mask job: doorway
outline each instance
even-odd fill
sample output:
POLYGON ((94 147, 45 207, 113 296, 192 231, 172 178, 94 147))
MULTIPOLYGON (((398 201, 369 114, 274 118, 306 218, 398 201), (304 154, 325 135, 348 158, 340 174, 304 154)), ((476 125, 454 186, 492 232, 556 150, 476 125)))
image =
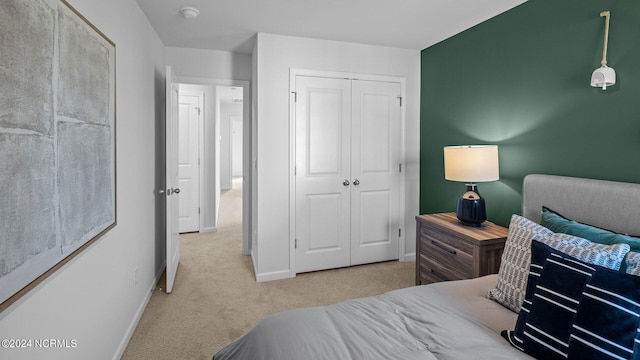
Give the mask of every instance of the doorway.
POLYGON ((199 198, 190 203, 198 202, 199 207, 191 206, 191 209, 196 209, 199 220, 199 228, 194 232, 210 232, 217 231, 222 191, 234 188, 235 183, 242 195, 242 255, 250 255, 250 244, 249 237, 251 173, 250 159, 251 133, 251 123, 249 102, 250 90, 249 81, 219 80, 200 78, 182 78, 179 79, 180 94, 191 95, 198 93, 202 96, 199 108, 200 124, 197 128, 198 133, 190 135, 184 144, 179 145, 180 149, 187 149, 196 145, 198 156, 195 163, 199 168, 199 198))

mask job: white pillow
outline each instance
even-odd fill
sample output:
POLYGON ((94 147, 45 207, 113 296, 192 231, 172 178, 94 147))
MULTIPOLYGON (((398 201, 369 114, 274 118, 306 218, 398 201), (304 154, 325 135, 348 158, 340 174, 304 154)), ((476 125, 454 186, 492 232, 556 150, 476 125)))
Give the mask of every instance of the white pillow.
POLYGON ((619 270, 622 263, 626 255, 630 250, 629 244, 617 244, 609 245, 592 242, 588 240, 570 235, 559 233, 553 233, 540 240, 544 243, 555 249, 560 251, 581 261, 615 270, 619 270))
POLYGON ((553 248, 582 261, 614 270, 618 270, 630 248, 629 244, 620 244, 608 245, 595 243, 579 237, 561 233, 556 233, 526 218, 513 214, 511 220, 508 236, 503 253, 497 281, 496 288, 489 290, 487 297, 496 301, 515 312, 519 311, 525 296, 527 282, 531 257, 531 241, 534 239, 546 244, 553 248))
POLYGON ((627 266, 626 273, 638 276, 640 276, 640 253, 636 252, 629 252, 627 257, 626 258, 626 264, 627 266))
POLYGON ((540 240, 552 231, 540 225, 521 216, 514 214, 511 218, 508 235, 503 252, 497 280, 496 287, 488 291, 488 298, 494 300, 515 312, 519 312, 524 299, 529 270, 531 255, 531 243, 532 239, 540 240))

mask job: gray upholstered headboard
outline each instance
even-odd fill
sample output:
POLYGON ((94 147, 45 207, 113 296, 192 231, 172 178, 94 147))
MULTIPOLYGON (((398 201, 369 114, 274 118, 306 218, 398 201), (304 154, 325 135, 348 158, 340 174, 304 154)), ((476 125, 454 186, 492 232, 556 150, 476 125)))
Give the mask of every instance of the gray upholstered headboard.
POLYGON ((617 232, 640 236, 640 184, 598 180, 559 176, 533 174, 525 177, 523 185, 523 216, 536 222, 540 222, 542 205, 552 209, 570 219, 617 232))

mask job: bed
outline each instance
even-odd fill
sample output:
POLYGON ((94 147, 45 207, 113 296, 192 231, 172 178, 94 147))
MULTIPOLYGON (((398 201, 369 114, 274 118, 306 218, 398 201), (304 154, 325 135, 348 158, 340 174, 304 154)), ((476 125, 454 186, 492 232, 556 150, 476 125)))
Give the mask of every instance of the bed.
MULTIPOLYGON (((523 323, 522 316, 528 316, 520 307, 527 308, 527 298, 536 295, 533 290, 526 288, 531 272, 525 270, 522 288, 514 292, 517 298, 508 300, 489 294, 507 280, 508 264, 529 267, 535 265, 516 251, 531 251, 528 246, 510 252, 505 248, 500 273, 469 280, 452 281, 412 287, 389 292, 381 295, 346 301, 326 306, 289 310, 268 316, 245 335, 223 348, 213 356, 213 360, 364 359, 533 359, 509 339, 508 334, 523 323)), ((616 234, 640 234, 640 212, 636 210, 640 200, 640 185, 636 184, 546 175, 528 175, 523 182, 523 216, 516 215, 511 219, 536 224, 544 221, 542 209, 553 209, 553 213, 578 224, 587 224, 596 229, 607 229, 616 234)), ((623 256, 627 256, 633 245, 610 244, 623 256)), ((560 234, 561 239, 574 241, 574 235, 560 234)), ((507 245, 515 237, 511 225, 507 245)), ((638 342, 639 335, 633 333, 630 342, 638 342)), ((506 292, 513 284, 502 285, 506 292)), ((531 237, 531 231, 527 230, 526 234, 531 237)), ((540 358, 544 356, 529 352, 540 358)))

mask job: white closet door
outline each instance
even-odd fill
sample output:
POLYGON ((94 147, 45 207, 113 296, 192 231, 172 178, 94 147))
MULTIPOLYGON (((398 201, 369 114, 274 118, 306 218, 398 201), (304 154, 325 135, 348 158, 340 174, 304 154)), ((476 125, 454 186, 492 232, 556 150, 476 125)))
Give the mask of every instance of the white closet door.
POLYGON ((351 265, 396 259, 399 255, 400 173, 399 169, 401 157, 400 146, 401 116, 400 99, 401 89, 399 83, 355 80, 352 83, 352 137, 351 150, 352 154, 351 169, 352 180, 351 199, 351 265))
POLYGON ((297 76, 296 81, 296 177, 296 272, 304 272, 350 265, 350 117, 351 109, 350 100, 350 80, 297 76))

